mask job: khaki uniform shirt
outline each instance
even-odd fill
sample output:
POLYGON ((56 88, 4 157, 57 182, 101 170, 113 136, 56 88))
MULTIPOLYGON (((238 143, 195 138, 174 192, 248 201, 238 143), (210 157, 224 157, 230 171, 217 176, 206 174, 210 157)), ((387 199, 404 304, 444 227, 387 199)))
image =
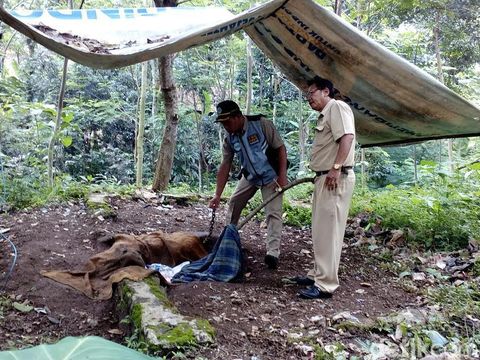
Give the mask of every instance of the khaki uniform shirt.
MULTIPOLYGON (((284 145, 284 143, 282 139, 274 125, 273 122, 263 117, 259 120, 268 145, 274 149, 277 149, 284 145)), ((227 160, 231 162, 235 154, 228 141, 226 136, 223 142, 223 160, 227 160)), ((243 131, 245 132, 249 123, 246 117, 245 119, 243 131)))
POLYGON ((314 171, 326 171, 333 167, 339 146, 337 141, 344 135, 353 133, 354 137, 351 148, 343 166, 354 166, 355 136, 355 129, 353 112, 349 106, 345 102, 331 99, 327 104, 320 114, 315 129, 315 136, 312 146, 310 168, 314 171))

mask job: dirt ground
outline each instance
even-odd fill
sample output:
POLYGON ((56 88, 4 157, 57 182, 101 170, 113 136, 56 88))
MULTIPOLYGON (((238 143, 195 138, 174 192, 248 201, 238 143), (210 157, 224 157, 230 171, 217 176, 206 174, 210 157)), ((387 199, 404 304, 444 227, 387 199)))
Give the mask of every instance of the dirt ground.
MULTIPOLYGON (((330 300, 302 300, 297 297, 298 286, 286 283, 285 278, 306 273, 312 262, 310 231, 285 226, 282 237, 282 252, 278 270, 268 270, 263 261, 265 250, 263 242, 266 230, 260 221, 253 220, 245 226, 240 235, 248 258, 246 281, 241 283, 218 283, 208 282, 177 285, 168 289, 169 297, 182 314, 208 319, 217 331, 217 343, 211 347, 198 349, 188 355, 193 358, 220 359, 293 359, 308 358, 302 346, 295 341, 295 334, 309 335, 320 345, 340 341, 345 344, 353 334, 336 330, 329 323, 334 315, 346 312, 361 320, 396 311, 415 301, 414 296, 403 291, 397 283, 398 278, 381 269, 365 248, 350 246, 347 239, 343 252, 340 274, 341 286, 330 300)), ((0 350, 24 347, 57 340, 66 336, 96 335, 118 342, 124 341, 113 301, 93 301, 72 289, 41 276, 39 270, 80 269, 89 257, 103 250, 95 241, 99 233, 106 232, 141 234, 155 230, 174 231, 208 231, 210 214, 205 204, 185 205, 164 205, 116 198, 111 200, 117 216, 107 219, 86 209, 83 204, 71 203, 56 205, 0 216, 0 228, 16 246, 18 256, 15 268, 7 284, 0 278, 3 298, 19 304, 34 306, 34 310, 28 312, 0 307, 0 350)), ((12 259, 10 245, 2 240, 0 247, 2 275, 12 259)), ((224 206, 217 215, 214 233, 218 235, 223 228, 224 206)))

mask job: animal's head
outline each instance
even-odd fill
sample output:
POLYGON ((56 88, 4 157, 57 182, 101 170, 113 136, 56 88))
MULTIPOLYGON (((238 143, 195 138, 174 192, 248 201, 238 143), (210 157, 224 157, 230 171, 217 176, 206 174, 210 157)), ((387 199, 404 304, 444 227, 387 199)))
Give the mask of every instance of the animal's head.
POLYGON ((138 241, 134 235, 122 234, 104 236, 96 241, 109 245, 111 245, 110 248, 97 255, 97 263, 103 264, 105 266, 110 267, 119 266, 117 265, 125 266, 134 265, 145 266, 145 261, 142 256, 143 253, 142 244, 138 241))

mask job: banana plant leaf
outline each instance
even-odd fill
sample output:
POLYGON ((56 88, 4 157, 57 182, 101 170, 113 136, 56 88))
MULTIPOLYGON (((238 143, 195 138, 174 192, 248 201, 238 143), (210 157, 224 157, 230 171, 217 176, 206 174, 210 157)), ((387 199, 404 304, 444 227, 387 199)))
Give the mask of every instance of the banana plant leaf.
POLYGON ((125 360, 153 360, 157 358, 150 357, 121 345, 95 336, 90 336, 86 337, 67 337, 55 344, 51 345, 41 345, 22 350, 8 351, 4 351, 0 352, 0 360, 116 360, 120 359, 125 360))

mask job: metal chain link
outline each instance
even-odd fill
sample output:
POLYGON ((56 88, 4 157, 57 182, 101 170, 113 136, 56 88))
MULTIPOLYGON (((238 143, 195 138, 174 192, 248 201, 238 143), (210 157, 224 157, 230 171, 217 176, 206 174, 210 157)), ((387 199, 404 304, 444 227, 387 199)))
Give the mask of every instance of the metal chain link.
POLYGON ((212 211, 212 216, 211 218, 209 231, 207 239, 208 238, 210 238, 212 234, 214 226, 216 214, 216 208, 213 208, 212 211))

